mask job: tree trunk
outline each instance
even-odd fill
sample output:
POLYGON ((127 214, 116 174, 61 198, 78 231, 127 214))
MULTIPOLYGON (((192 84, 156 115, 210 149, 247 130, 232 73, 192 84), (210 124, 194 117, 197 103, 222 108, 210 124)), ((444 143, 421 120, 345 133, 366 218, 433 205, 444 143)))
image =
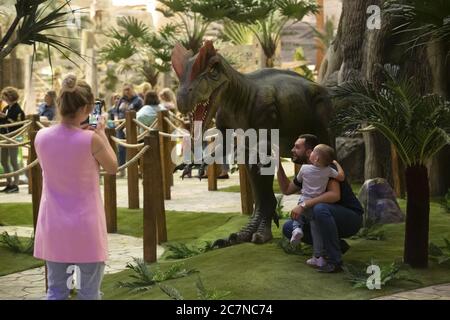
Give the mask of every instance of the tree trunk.
POLYGON ((429 196, 429 185, 427 169, 424 165, 414 165, 406 168, 406 172, 407 206, 404 254, 404 262, 415 268, 424 268, 428 267, 428 247, 429 225, 429 213, 430 209, 429 196))

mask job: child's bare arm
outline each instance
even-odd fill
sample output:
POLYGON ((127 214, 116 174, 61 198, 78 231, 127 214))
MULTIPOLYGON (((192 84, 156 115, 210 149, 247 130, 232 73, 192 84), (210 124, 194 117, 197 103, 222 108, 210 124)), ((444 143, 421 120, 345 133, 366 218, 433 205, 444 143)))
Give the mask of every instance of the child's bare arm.
POLYGON ((338 174, 336 178, 335 179, 341 182, 343 182, 345 179, 345 173, 343 169, 340 165, 335 159, 333 162, 337 168, 338 174))

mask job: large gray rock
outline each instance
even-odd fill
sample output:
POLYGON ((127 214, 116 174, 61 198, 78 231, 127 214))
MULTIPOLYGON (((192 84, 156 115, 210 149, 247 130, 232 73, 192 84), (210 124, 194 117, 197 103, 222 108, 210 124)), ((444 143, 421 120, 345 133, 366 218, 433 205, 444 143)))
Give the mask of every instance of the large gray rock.
POLYGON ((396 198, 394 191, 386 180, 381 178, 374 178, 366 181, 361 188, 358 197, 365 211, 364 216, 364 226, 367 227, 374 224, 380 224, 399 223, 404 221, 405 217, 398 204, 396 198))
POLYGON ((360 182, 360 183, 364 182, 364 174, 365 152, 364 142, 362 138, 358 138, 338 137, 336 140, 336 152, 337 158, 344 170, 347 178, 351 183, 360 182))

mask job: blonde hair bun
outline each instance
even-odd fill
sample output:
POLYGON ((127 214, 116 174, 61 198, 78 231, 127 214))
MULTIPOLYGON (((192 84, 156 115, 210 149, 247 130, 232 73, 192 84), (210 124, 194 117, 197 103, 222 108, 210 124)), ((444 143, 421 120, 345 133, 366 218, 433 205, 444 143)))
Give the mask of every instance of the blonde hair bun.
POLYGON ((66 76, 62 82, 61 90, 61 94, 63 92, 73 92, 76 90, 77 84, 77 78, 74 74, 70 74, 66 76))

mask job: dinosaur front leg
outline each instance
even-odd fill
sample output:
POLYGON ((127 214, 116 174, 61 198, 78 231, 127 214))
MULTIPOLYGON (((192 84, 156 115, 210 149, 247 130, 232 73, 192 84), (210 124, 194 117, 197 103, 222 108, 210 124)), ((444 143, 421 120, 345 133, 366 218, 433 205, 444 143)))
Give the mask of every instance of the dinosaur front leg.
MULTIPOLYGON (((258 166, 254 165, 249 168, 250 181, 255 201, 255 210, 254 215, 257 219, 259 223, 255 231, 253 232, 251 240, 254 243, 260 244, 269 241, 273 238, 271 228, 272 219, 276 216, 276 199, 273 192, 273 185, 274 175, 262 175, 258 166)), ((277 219, 275 223, 279 223, 277 219)))

